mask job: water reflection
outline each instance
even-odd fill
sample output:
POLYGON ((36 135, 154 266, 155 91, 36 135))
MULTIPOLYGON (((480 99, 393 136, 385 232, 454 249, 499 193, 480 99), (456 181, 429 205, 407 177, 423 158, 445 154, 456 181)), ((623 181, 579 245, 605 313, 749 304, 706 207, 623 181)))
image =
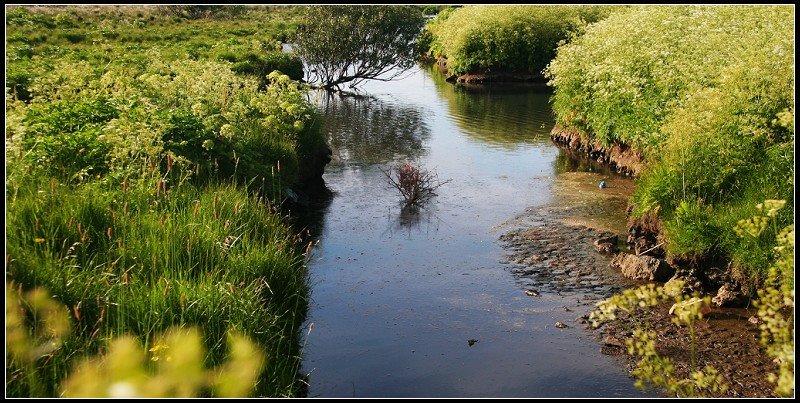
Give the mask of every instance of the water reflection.
POLYGON ((591 159, 587 158, 585 154, 572 150, 561 148, 554 162, 554 167, 557 174, 561 174, 567 172, 593 172, 605 175, 615 175, 615 171, 611 169, 606 165, 601 164, 591 159))
POLYGON ((444 222, 437 213, 436 206, 432 204, 428 204, 424 206, 413 205, 400 207, 399 211, 393 210, 388 213, 389 222, 386 230, 382 233, 382 237, 392 237, 399 234, 403 235, 410 240, 414 234, 420 234, 429 235, 438 231, 440 227, 444 222))
POLYGON ((490 85, 454 85, 445 81, 445 77, 437 69, 435 65, 424 70, 436 85, 438 94, 446 101, 451 117, 462 130, 471 138, 493 147, 513 150, 521 146, 535 144, 550 144, 549 132, 555 123, 548 101, 551 90, 541 84, 528 84, 522 83, 510 84, 494 83, 490 85))
MULTIPOLYGON (((559 152, 548 136, 552 126, 546 93, 514 88, 480 90, 456 88, 427 71, 415 70, 407 80, 364 84, 372 98, 333 97, 316 100, 334 160, 325 170, 325 181, 335 195, 316 217, 319 239, 308 265, 313 291, 308 320, 315 330, 305 339, 303 372, 309 375, 309 395, 331 397, 386 397, 641 396, 623 370, 615 367, 581 328, 556 329, 552 323, 574 321, 580 302, 554 293, 529 299, 500 263, 505 252, 497 242, 499 224, 529 208, 562 202, 555 191, 561 175, 554 175, 554 161, 559 152), (421 209, 402 209, 400 196, 389 186, 381 169, 398 159, 409 159, 453 181, 437 190, 437 196, 421 209), (473 347, 467 343, 471 338, 481 341, 473 347)), ((596 174, 575 175, 565 189, 596 190, 596 174)), ((603 194, 623 189, 612 181, 603 194)))
POLYGON ((383 163, 398 159, 416 160, 425 153, 423 143, 430 135, 430 129, 426 122, 423 111, 406 105, 396 105, 371 97, 356 97, 317 93, 316 104, 325 119, 323 129, 327 136, 327 141, 333 152, 333 162, 355 162, 365 164, 383 163))

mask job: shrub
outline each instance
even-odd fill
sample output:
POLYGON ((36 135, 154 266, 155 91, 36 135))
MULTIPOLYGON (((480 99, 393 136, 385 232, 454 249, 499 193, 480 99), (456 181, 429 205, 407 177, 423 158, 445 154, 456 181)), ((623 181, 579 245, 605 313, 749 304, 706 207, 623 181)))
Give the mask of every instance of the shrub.
POLYGON ((46 104, 34 104, 28 112, 25 122, 28 128, 22 144, 29 151, 28 158, 48 171, 64 179, 74 179, 76 176, 101 174, 108 171, 108 159, 111 145, 103 139, 104 124, 117 116, 118 112, 108 99, 98 98, 93 100, 77 101, 62 101, 46 104))
MULTIPOLYGON (((713 251, 733 261, 739 281, 755 284, 771 264, 773 241, 747 246, 732 230, 737 220, 751 216, 753 205, 764 199, 793 199, 794 86, 794 24, 790 6, 732 6, 728 7, 670 6, 666 7, 635 7, 615 13, 587 27, 585 33, 560 47, 546 74, 555 90, 552 101, 558 124, 577 130, 605 144, 622 143, 643 151, 650 164, 638 182, 633 197, 634 215, 657 211, 665 224, 668 254, 705 254, 713 251)), ((776 219, 781 227, 791 223, 791 212, 780 213, 776 219)))
POLYGON ((261 56, 250 54, 246 55, 232 66, 232 70, 237 73, 251 75, 255 76, 262 81, 262 85, 266 86, 267 82, 266 76, 270 73, 277 70, 295 80, 301 80, 303 77, 303 66, 302 61, 298 58, 289 54, 281 52, 269 52, 261 56))
POLYGON ((456 74, 482 71, 488 69, 507 69, 527 72, 539 75, 553 57, 559 42, 566 39, 586 23, 600 20, 609 14, 616 7, 580 6, 468 6, 440 13, 425 29, 430 36, 428 49, 437 57, 446 56, 451 73, 456 74))
POLYGON ((602 322, 616 320, 622 315, 626 315, 633 319, 634 326, 628 330, 632 336, 625 341, 628 354, 639 358, 636 368, 631 373, 637 378, 636 387, 645 388, 645 382, 664 389, 678 397, 699 397, 709 393, 725 392, 728 388, 723 378, 715 368, 707 365, 703 369, 698 368, 695 325, 703 316, 711 301, 710 297, 700 298, 698 294, 688 296, 681 294, 685 284, 679 280, 672 280, 661 287, 650 284, 627 290, 622 293, 600 302, 597 309, 590 314, 593 326, 598 327, 602 322), (690 362, 689 377, 683 378, 677 375, 671 358, 660 355, 656 347, 656 334, 649 327, 649 323, 646 319, 643 324, 638 317, 648 318, 645 310, 652 309, 662 302, 674 303, 669 312, 672 316, 672 321, 678 328, 685 327, 689 334, 690 346, 690 362))
POLYGON ((301 58, 310 71, 309 81, 318 84, 327 90, 337 90, 346 83, 351 89, 363 81, 372 79, 387 80, 398 76, 413 66, 416 61, 414 42, 424 23, 424 18, 420 9, 414 6, 333 5, 335 6, 312 6, 304 8, 303 22, 298 27, 294 41, 296 54, 301 58))

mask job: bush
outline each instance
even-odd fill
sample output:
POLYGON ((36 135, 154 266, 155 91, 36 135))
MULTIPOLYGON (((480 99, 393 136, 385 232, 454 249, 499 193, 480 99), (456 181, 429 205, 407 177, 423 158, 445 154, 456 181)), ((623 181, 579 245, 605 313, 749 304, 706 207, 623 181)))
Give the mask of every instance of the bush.
MULTIPOLYGON (((739 280, 750 285, 760 280, 774 259, 772 241, 749 246, 731 231, 737 220, 752 216, 752 206, 764 199, 792 200, 793 192, 794 39, 792 8, 779 6, 671 7, 634 7, 587 27, 585 34, 560 47, 547 72, 554 90, 553 104, 558 123, 605 143, 625 143, 644 152, 650 166, 641 176, 632 199, 635 215, 656 211, 665 223, 668 255, 696 255, 714 252, 733 261, 739 280)), ((791 224, 791 211, 777 216, 779 226, 791 224)))
POLYGON ((261 80, 265 87, 267 83, 266 75, 276 70, 288 76, 293 80, 301 80, 304 74, 302 61, 298 58, 289 54, 281 52, 269 52, 261 56, 253 54, 248 54, 232 66, 232 70, 237 73, 255 76, 261 80))
POLYGON ((604 18, 617 7, 581 6, 469 6, 440 13, 425 29, 430 35, 428 50, 432 51, 436 57, 443 56, 447 58, 451 74, 461 74, 471 72, 481 72, 487 69, 507 69, 540 75, 542 71, 553 58, 558 44, 586 24, 604 18))
POLYGON ((118 112, 108 99, 98 98, 93 100, 77 101, 60 101, 52 103, 32 105, 26 117, 27 131, 22 143, 30 160, 52 174, 58 175, 61 179, 70 180, 78 176, 102 174, 109 170, 108 161, 111 145, 103 139, 104 124, 117 116, 118 112))
MULTIPOLYGON (((785 88, 785 76, 792 66, 784 63, 792 58, 791 44, 794 38, 791 21, 791 8, 767 6, 700 7, 696 6, 653 7, 647 6, 620 11, 586 28, 585 34, 559 48, 557 55, 546 72, 555 91, 553 105, 560 124, 580 129, 607 144, 615 141, 629 144, 646 151, 665 143, 661 128, 667 118, 699 89, 719 86, 728 73, 745 74, 747 67, 764 66, 757 69, 765 75, 752 83, 771 83, 785 88)), ((739 81, 741 91, 751 85, 749 81, 739 81)), ((781 90, 767 98, 786 97, 781 90)))
POLYGON ((428 200, 435 195, 435 190, 450 181, 440 182, 436 174, 425 169, 416 166, 408 162, 405 162, 394 165, 384 172, 390 185, 394 188, 399 191, 404 200, 404 204, 406 207, 423 204, 428 200))
POLYGON ((29 101, 31 98, 31 94, 29 90, 30 85, 34 77, 28 69, 31 67, 27 64, 16 64, 7 68, 6 73, 6 93, 21 101, 29 101))
POLYGON ((418 35, 424 23, 424 18, 420 9, 414 6, 335 5, 333 6, 312 6, 304 8, 303 22, 298 27, 294 41, 296 54, 301 58, 310 71, 309 82, 318 84, 327 90, 337 90, 346 83, 351 89, 365 80, 373 79, 388 80, 396 77, 413 66, 416 61, 414 41, 418 35))

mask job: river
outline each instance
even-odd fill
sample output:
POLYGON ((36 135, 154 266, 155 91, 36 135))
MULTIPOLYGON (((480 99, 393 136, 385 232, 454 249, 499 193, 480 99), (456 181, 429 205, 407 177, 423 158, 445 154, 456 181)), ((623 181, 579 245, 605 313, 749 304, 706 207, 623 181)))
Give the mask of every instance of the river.
MULTIPOLYGON (((371 96, 362 98, 314 95, 334 157, 323 178, 334 196, 312 216, 310 226, 319 242, 310 255, 311 300, 306 330, 302 373, 308 375, 309 397, 638 397, 655 395, 637 390, 617 358, 603 355, 592 334, 574 321, 587 307, 576 302, 592 291, 542 290, 540 297, 530 297, 504 260, 508 254, 498 239, 526 209, 561 203, 556 189, 570 173, 584 165, 572 163, 548 138, 554 123, 546 89, 531 85, 497 85, 469 89, 448 84, 432 69, 417 66, 402 80, 366 83, 362 90, 371 96), (402 213, 400 195, 389 186, 382 170, 404 159, 436 172, 443 184, 433 199, 416 213, 402 213), (558 321, 571 324, 567 329, 554 327, 558 321)), ((578 178, 585 189, 594 189, 602 174, 588 173, 578 178)), ((624 223, 624 207, 615 208, 608 221, 624 223)))

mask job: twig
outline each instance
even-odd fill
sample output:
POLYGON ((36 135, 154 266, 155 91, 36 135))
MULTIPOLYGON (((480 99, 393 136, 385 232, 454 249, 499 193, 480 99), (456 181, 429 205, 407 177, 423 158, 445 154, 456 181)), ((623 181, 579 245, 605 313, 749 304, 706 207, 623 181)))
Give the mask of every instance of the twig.
POLYGON ((657 248, 663 245, 665 243, 663 242, 662 242, 645 251, 639 253, 635 256, 640 256, 657 248))

